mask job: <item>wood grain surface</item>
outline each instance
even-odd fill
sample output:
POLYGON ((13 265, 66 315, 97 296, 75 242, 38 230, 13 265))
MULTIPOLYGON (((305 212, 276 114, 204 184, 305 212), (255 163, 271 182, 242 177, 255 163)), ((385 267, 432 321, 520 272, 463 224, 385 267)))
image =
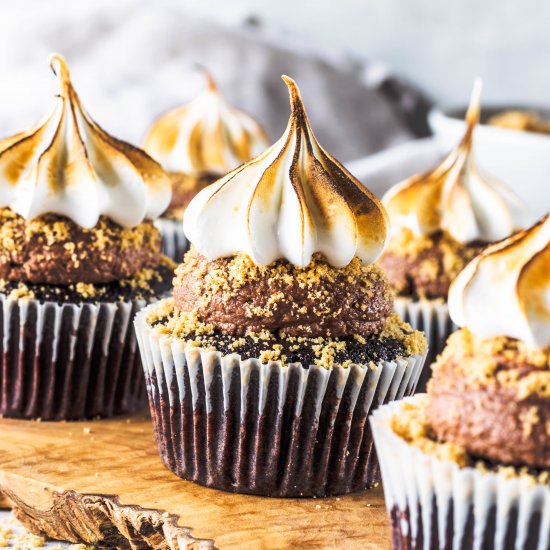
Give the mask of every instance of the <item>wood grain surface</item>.
POLYGON ((0 419, 0 490, 11 502, 17 517, 32 531, 62 540, 123 548, 153 548, 166 549, 195 548, 246 549, 267 548, 339 548, 386 549, 390 547, 386 515, 381 487, 372 491, 339 498, 315 499, 276 499, 230 494, 206 488, 181 480, 164 468, 157 454, 150 421, 144 414, 129 418, 79 423, 48 423, 0 419))

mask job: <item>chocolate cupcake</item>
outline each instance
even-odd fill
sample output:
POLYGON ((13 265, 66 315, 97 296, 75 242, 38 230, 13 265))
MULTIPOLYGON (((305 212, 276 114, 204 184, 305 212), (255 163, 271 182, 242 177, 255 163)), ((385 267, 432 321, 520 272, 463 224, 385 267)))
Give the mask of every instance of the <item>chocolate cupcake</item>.
POLYGON ((164 252, 176 261, 181 261, 189 244, 183 232, 182 223, 183 213, 191 200, 200 190, 258 154, 268 145, 268 138, 262 127, 249 115, 227 104, 218 89, 211 75, 207 72, 208 88, 193 101, 187 105, 170 110, 159 118, 152 126, 148 132, 144 142, 144 149, 163 166, 171 178, 173 193, 169 208, 155 223, 162 235, 164 252))
POLYGON ((180 477, 228 491, 283 497, 331 495, 366 489, 379 482, 379 473, 367 420, 370 410, 380 404, 413 393, 426 355, 424 337, 393 314, 393 295, 382 270, 373 264, 385 245, 388 221, 381 203, 315 141, 295 82, 284 76, 290 91, 292 111, 286 133, 271 148, 197 195, 186 210, 183 227, 193 245, 176 272, 173 298, 153 305, 138 314, 135 323, 145 369, 150 405, 159 451, 164 464, 180 477))
POLYGON ((533 227, 487 248, 462 271, 452 284, 449 295, 450 314, 455 323, 462 328, 450 336, 447 346, 435 364, 427 394, 382 407, 372 415, 371 423, 381 466, 387 506, 391 515, 394 548, 468 548, 546 550, 550 545, 550 300, 550 220, 548 216, 533 227))
POLYGON ((0 310, 1 351, 0 362, 0 416, 52 420, 93 418, 129 412, 144 404, 145 390, 137 344, 131 329, 131 319, 146 303, 163 296, 169 290, 173 267, 169 259, 162 256, 160 234, 150 221, 164 211, 170 200, 170 182, 161 167, 143 152, 110 136, 96 124, 82 106, 70 80, 66 62, 60 55, 51 57, 51 65, 59 80, 60 87, 53 110, 33 128, 0 141, 0 310))
MULTIPOLYGON (((397 294, 396 311, 415 328, 425 331, 430 349, 428 365, 442 349, 448 336, 454 328, 448 315, 447 294, 451 281, 486 245, 505 238, 529 224, 527 210, 522 201, 505 185, 478 170, 473 157, 473 133, 479 119, 481 83, 477 80, 466 117, 466 131, 460 143, 432 171, 412 177, 390 189, 383 198, 392 226, 392 236, 388 247, 379 261, 397 294)), ((424 390, 426 380, 421 380, 420 387, 424 390)), ((430 370, 426 369, 423 374, 429 376, 430 370)))

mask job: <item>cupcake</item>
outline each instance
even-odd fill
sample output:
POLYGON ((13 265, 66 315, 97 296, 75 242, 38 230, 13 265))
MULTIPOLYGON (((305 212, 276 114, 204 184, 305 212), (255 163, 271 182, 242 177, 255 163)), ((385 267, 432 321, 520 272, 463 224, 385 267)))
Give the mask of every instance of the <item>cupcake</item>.
POLYGON ((173 267, 170 260, 162 256, 160 234, 150 221, 165 210, 170 200, 170 182, 161 167, 142 151, 112 137, 96 124, 82 106, 72 85, 65 59, 53 54, 50 65, 59 79, 59 90, 52 111, 31 129, 0 141, 0 301, 0 326, 2 347, 0 371, 0 416, 52 420, 104 417, 129 412, 144 404, 145 388, 137 344, 131 329, 131 321, 136 312, 147 303, 162 296, 169 290, 173 267))
POLYGON ((159 118, 152 126, 148 132, 144 142, 144 149, 163 166, 171 178, 173 194, 168 210, 155 223, 162 235, 164 252, 176 261, 181 261, 189 244, 183 232, 182 223, 183 213, 193 197, 205 187, 264 150, 268 144, 268 138, 262 127, 249 115, 227 104, 218 89, 211 75, 207 72, 208 88, 193 101, 187 105, 170 110, 159 118))
POLYGON ((373 263, 384 248, 389 224, 381 203, 316 142, 295 83, 289 77, 283 77, 291 93, 291 117, 283 137, 265 152, 196 195, 184 214, 184 230, 192 245, 175 274, 173 297, 142 310, 135 321, 145 371, 150 407, 160 455, 165 465, 180 477, 226 491, 284 497, 333 495, 366 489, 379 482, 379 473, 367 420, 370 410, 382 403, 413 393, 423 364, 426 348, 424 338, 393 313, 393 296, 383 271, 373 263))
POLYGON ((391 515, 393 548, 468 548, 546 550, 550 545, 550 220, 548 216, 533 227, 487 248, 462 271, 452 284, 449 295, 449 306, 452 319, 461 328, 450 336, 447 345, 435 364, 427 395, 422 394, 400 402, 383 406, 372 415, 371 422, 382 471, 386 502, 391 515))
MULTIPOLYGON (((392 235, 387 249, 379 261, 397 294, 396 311, 415 328, 425 331, 430 348, 428 363, 440 352, 453 327, 448 315, 447 294, 451 281, 486 245, 505 238, 530 223, 525 204, 506 186, 492 177, 479 171, 475 163, 472 148, 474 131, 479 119, 481 83, 476 81, 466 119, 466 131, 460 143, 432 171, 412 177, 390 189, 383 198, 392 226, 392 235)), ((429 376, 430 371, 426 368, 425 375, 429 376)), ((424 389, 425 379, 420 384, 424 389)))
POLYGON ((487 122, 488 125, 500 128, 544 134, 550 134, 550 121, 544 119, 535 111, 510 110, 501 112, 491 117, 487 122))

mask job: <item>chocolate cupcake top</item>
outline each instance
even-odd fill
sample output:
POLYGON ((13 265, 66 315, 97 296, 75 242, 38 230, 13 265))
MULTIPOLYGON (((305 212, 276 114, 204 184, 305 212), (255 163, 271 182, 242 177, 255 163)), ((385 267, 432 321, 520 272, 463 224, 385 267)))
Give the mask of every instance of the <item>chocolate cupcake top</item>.
POLYGON ((452 320, 463 328, 451 336, 446 348, 433 367, 434 375, 429 385, 426 415, 434 434, 439 440, 459 445, 473 456, 503 464, 543 469, 550 469, 550 215, 533 227, 487 248, 463 270, 452 285, 449 296, 449 307, 452 320))
POLYGON ((207 89, 189 104, 169 111, 160 117, 152 126, 148 132, 144 142, 144 149, 161 163, 167 171, 175 173, 183 172, 192 175, 211 174, 221 176, 260 153, 269 143, 266 133, 256 120, 246 113, 227 104, 217 87, 211 75, 206 72, 208 83, 207 89))
POLYGON ((348 265, 356 255, 366 263, 373 263, 381 253, 386 243, 388 224, 386 212, 378 200, 337 161, 320 146, 314 136, 296 84, 291 78, 282 77, 290 90, 291 114, 286 131, 278 141, 263 153, 199 193, 190 204, 184 216, 184 231, 197 250, 210 260, 228 256, 235 253, 246 253, 257 265, 266 265, 277 260, 284 259, 297 266, 306 266, 316 252, 323 254, 332 266, 341 267, 348 265))
POLYGON ((0 141, 0 207, 7 207, 28 220, 47 214, 56 214, 68 218, 83 228, 94 227, 102 214, 122 227, 134 227, 145 220, 159 216, 169 205, 171 192, 169 179, 159 165, 142 151, 109 135, 94 121, 83 107, 71 82, 68 68, 63 56, 55 54, 50 57, 50 64, 59 81, 59 90, 54 106, 47 116, 30 129, 0 141))
POLYGON ((447 233, 457 242, 465 244, 476 242, 490 243, 504 238, 527 225, 529 221, 526 206, 507 186, 493 177, 483 173, 477 167, 473 153, 473 134, 479 120, 481 84, 479 78, 475 83, 469 107, 466 116, 466 130, 459 144, 432 171, 414 176, 391 188, 382 199, 387 209, 395 232, 405 228, 417 236, 427 235, 442 231, 447 233))
POLYGON ((173 298, 152 309, 146 321, 160 334, 186 340, 187 344, 224 353, 238 353, 242 359, 257 358, 266 362, 297 363, 327 367, 377 363, 422 354, 425 348, 425 339, 393 313, 393 296, 384 273, 374 262, 385 245, 388 229, 387 217, 382 204, 318 144, 313 134, 296 84, 289 77, 283 77, 290 91, 291 107, 290 121, 282 138, 266 151, 199 193, 191 202, 184 215, 184 230, 193 245, 176 272, 173 298))

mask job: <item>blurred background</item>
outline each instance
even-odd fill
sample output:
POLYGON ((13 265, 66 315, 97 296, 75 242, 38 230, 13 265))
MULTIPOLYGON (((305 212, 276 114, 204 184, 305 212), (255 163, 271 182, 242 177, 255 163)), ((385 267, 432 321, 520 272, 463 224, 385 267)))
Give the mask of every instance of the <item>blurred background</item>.
POLYGON ((162 0, 153 2, 142 0, 83 0, 76 2, 53 0, 23 0, 3 3, 0 21, 0 72, 3 84, 0 88, 0 134, 5 135, 28 126, 47 109, 56 86, 45 60, 50 51, 62 52, 69 61, 77 90, 91 114, 112 134, 139 143, 152 119, 166 109, 194 97, 205 83, 193 65, 199 61, 211 69, 228 99, 261 119, 274 139, 282 132, 288 115, 287 92, 279 77, 285 71, 298 81, 320 142, 345 162, 428 133, 425 117, 429 103, 461 105, 467 101, 474 75, 484 77, 484 105, 517 103, 543 106, 548 104, 550 39, 546 24, 550 19, 550 4, 541 0, 496 0, 449 2, 422 0, 278 0, 274 2, 251 0, 162 0))

